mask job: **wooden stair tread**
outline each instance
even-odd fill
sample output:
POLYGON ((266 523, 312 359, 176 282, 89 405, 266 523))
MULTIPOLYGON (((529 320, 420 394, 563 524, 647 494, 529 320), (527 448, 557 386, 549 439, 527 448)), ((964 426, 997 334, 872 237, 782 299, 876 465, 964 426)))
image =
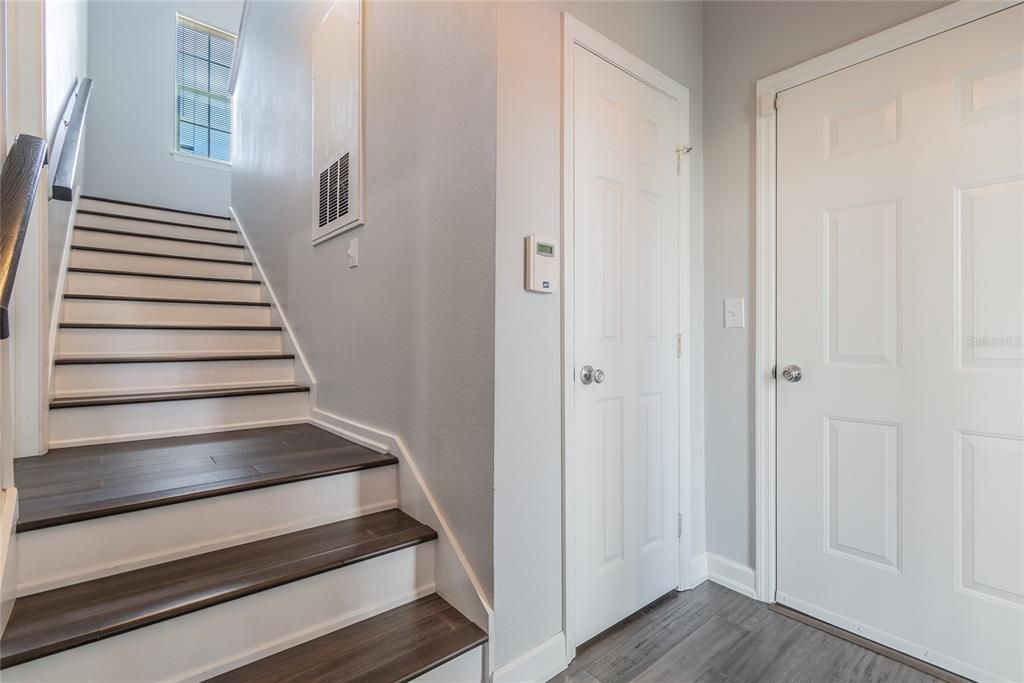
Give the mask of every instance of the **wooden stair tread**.
POLYGON ((147 303, 165 303, 207 305, 230 305, 260 307, 272 307, 271 302, 259 301, 250 301, 227 299, 208 299, 186 298, 156 297, 94 294, 77 294, 65 293, 63 299, 82 300, 117 301, 127 301, 147 303))
POLYGON ((254 279, 236 278, 158 273, 139 271, 128 271, 113 269, 106 269, 79 267, 68 267, 67 272, 109 275, 175 279, 246 284, 261 284, 260 280, 254 279))
POLYGON ((409 681, 486 642, 486 634, 438 595, 433 594, 212 678, 206 683, 281 683, 288 681, 307 683, 342 683, 350 681, 384 681, 399 683, 409 681))
POLYGON ((207 324, 171 324, 149 323, 118 323, 84 322, 67 323, 63 322, 58 325, 63 329, 107 329, 150 330, 197 330, 220 331, 281 331, 283 327, 276 325, 229 325, 207 324))
POLYGON ((296 355, 288 353, 255 353, 249 354, 236 353, 232 354, 153 355, 141 356, 60 356, 55 359, 55 365, 81 365, 114 364, 169 363, 194 362, 238 361, 293 360, 296 355))
POLYGON ((243 261, 239 260, 196 256, 132 250, 84 245, 71 245, 72 250, 112 254, 135 256, 153 258, 165 258, 179 260, 184 260, 225 264, 249 266, 253 265, 251 261, 243 261))
POLYGON ((251 594, 435 539, 438 534, 400 511, 390 510, 329 524, 47 591, 16 600, 0 645, 0 668, 9 667, 251 594))
POLYGON ((223 228, 176 221, 172 221, 160 218, 142 217, 88 209, 80 209, 75 213, 83 215, 88 215, 150 223, 181 227, 225 233, 237 234, 236 230, 229 228, 223 228))
POLYGON ((124 200, 115 199, 83 194, 80 199, 104 202, 123 205, 176 213, 181 214, 198 216, 223 220, 230 220, 229 216, 220 215, 166 207, 124 200))
POLYGON ((282 426, 55 449, 40 457, 15 459, 15 480, 19 493, 19 517, 17 531, 22 532, 246 490, 396 464, 395 456, 382 454, 306 423, 282 426))
POLYGON ((149 392, 134 394, 115 394, 95 395, 55 398, 49 404, 50 409, 62 409, 158 402, 220 398, 288 393, 308 392, 310 387, 291 384, 259 385, 254 386, 161 392, 149 392))
POLYGON ((244 249, 244 245, 226 243, 217 241, 178 237, 130 231, 117 229, 75 225, 75 230, 89 231, 123 236, 144 238, 176 242, 214 246, 238 249, 244 249))

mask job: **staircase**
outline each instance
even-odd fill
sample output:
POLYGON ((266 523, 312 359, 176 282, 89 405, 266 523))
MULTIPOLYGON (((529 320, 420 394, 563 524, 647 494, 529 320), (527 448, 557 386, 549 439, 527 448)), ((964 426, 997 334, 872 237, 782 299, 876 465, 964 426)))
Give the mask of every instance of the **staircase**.
POLYGON ((52 449, 45 456, 17 459, 14 474, 19 497, 17 598, 0 644, 0 673, 5 683, 38 682, 207 680, 240 681, 482 681, 484 633, 433 591, 436 531, 398 510, 397 459, 307 424, 309 392, 281 331, 238 235, 226 218, 84 197, 76 217, 57 341, 50 420, 52 449))

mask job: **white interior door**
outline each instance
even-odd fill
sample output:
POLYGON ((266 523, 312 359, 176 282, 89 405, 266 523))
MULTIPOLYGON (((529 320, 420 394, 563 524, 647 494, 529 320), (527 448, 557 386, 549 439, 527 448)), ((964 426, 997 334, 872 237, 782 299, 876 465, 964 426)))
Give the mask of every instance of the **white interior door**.
POLYGON ((679 393, 676 336, 679 329, 679 182, 676 158, 680 102, 577 45, 575 49, 573 165, 574 169, 574 364, 576 527, 576 640, 579 644, 679 585, 679 393), (587 365, 604 375, 584 384, 579 373, 587 365))
POLYGON ((979 680, 1024 680, 1024 252, 1024 7, 1018 6, 784 92, 778 114, 778 342, 777 600, 790 606, 979 680), (789 364, 802 366, 802 380, 785 382, 781 370, 789 364))

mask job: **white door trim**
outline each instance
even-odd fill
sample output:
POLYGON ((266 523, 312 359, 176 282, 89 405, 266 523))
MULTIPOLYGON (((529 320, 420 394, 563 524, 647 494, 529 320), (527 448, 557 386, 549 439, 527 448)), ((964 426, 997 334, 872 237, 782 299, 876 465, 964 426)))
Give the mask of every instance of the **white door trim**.
POLYGON ((960 1, 757 81, 756 172, 756 301, 754 390, 755 396, 755 586, 757 599, 767 602, 775 602, 776 588, 776 385, 772 374, 776 359, 776 142, 777 126, 776 107, 786 90, 1020 4, 1020 0, 995 0, 991 2, 960 1))
MULTIPOLYGON (((689 90, 568 13, 563 13, 562 150, 562 372, 563 530, 563 621, 566 663, 571 662, 576 652, 575 557, 575 507, 573 431, 574 425, 574 325, 573 288, 574 280, 573 201, 573 119, 574 47, 578 45, 676 100, 680 103, 678 139, 681 145, 690 145, 689 118, 689 90)), ((680 332, 683 336, 679 362, 680 458, 680 512, 683 516, 680 543, 679 590, 691 589, 689 573, 693 516, 691 506, 693 433, 690 416, 694 407, 703 405, 703 396, 691 392, 690 371, 692 340, 702 337, 702 323, 691 315, 690 299, 694 286, 690 255, 690 160, 685 156, 678 178, 680 209, 679 213, 680 332)))

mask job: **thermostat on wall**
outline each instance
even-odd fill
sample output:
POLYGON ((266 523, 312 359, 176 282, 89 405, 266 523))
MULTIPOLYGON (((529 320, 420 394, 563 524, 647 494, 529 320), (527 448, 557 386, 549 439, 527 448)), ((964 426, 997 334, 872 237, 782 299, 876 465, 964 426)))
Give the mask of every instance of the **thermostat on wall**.
POLYGON ((525 241, 525 287, 527 291, 543 293, 558 292, 559 267, 558 244, 556 240, 530 234, 525 241))

